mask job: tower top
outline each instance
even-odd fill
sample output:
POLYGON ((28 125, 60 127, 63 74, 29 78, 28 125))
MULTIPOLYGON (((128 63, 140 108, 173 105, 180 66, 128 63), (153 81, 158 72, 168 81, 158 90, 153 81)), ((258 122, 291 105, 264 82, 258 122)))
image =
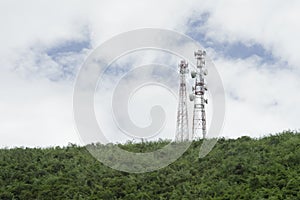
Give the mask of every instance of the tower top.
POLYGON ((204 50, 198 50, 194 52, 194 54, 197 60, 198 59, 204 59, 204 58, 206 55, 206 51, 204 50))
POLYGON ((197 68, 204 68, 205 66, 205 61, 206 51, 204 50, 199 50, 194 52, 195 57, 197 60, 197 68))
POLYGON ((179 70, 180 74, 184 74, 189 73, 188 67, 188 63, 184 60, 181 60, 178 66, 179 66, 179 70))

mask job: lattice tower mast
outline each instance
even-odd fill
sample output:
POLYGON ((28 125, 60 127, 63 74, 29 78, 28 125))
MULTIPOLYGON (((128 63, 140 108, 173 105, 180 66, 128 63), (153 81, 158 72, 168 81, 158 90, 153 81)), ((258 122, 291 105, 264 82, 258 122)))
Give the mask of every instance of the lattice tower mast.
POLYGON ((202 130, 202 134, 204 139, 206 136, 206 117, 205 106, 208 102, 208 101, 205 97, 205 92, 207 91, 207 87, 205 82, 205 78, 204 78, 207 74, 207 70, 205 67, 205 61, 206 51, 204 50, 197 50, 194 55, 197 60, 197 66, 196 71, 192 71, 191 74, 192 78, 195 78, 195 84, 192 88, 193 93, 190 96, 190 100, 195 102, 194 103, 193 122, 192 138, 196 137, 194 136, 200 135, 201 130, 202 130))
POLYGON ((182 60, 179 64, 180 81, 179 90, 179 98, 177 116, 177 120, 176 137, 176 141, 182 141, 189 140, 188 120, 187 101, 186 78, 186 74, 189 73, 188 64, 186 61, 182 60))

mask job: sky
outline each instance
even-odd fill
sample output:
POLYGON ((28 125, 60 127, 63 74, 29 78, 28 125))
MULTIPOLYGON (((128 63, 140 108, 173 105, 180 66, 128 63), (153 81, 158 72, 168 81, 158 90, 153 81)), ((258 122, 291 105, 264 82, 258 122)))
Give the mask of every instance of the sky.
MULTIPOLYGON (((228 138, 235 138, 246 135, 256 138, 286 130, 299 130, 300 102, 300 45, 299 38, 300 2, 296 0, 285 1, 275 0, 230 0, 226 1, 216 0, 207 1, 197 0, 183 1, 159 0, 147 1, 139 0, 117 1, 112 0, 86 1, 66 0, 38 1, 30 0, 26 1, 2 0, 0 4, 0 45, 0 147, 29 146, 45 147, 75 143, 80 144, 80 139, 74 124, 72 98, 77 73, 87 57, 100 44, 115 35, 138 28, 159 28, 173 30, 188 35, 204 47, 221 75, 226 95, 226 118, 221 136, 228 138)), ((146 92, 136 95, 136 101, 143 101, 146 92)), ((176 106, 176 101, 163 99, 165 104, 176 106)), ((171 121, 176 118, 172 109, 169 114, 171 121)), ((97 117, 105 112, 99 107, 97 117)), ((107 129, 111 129, 112 123, 106 122, 107 129)), ((137 114, 136 120, 142 119, 143 115, 137 114)), ((113 140, 117 140, 120 136, 109 136, 113 140)), ((147 56, 143 62, 154 58, 147 56)), ((160 90, 156 89, 156 95, 160 95, 160 90)))

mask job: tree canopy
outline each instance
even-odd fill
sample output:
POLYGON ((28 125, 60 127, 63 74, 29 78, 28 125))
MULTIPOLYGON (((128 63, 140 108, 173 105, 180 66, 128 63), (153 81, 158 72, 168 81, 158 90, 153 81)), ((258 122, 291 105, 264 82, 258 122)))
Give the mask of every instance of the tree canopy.
MULTIPOLYGON (((91 156, 85 147, 70 145, 66 147, 38 148, 17 148, 0 150, 0 199, 126 199, 130 200, 139 199, 262 199, 300 199, 300 134, 289 131, 259 139, 255 139, 245 136, 235 139, 227 139, 221 138, 211 152, 204 158, 198 157, 202 140, 194 141, 188 151, 176 161, 167 167, 157 171, 140 174, 131 174, 114 170, 102 164, 91 156)), ((122 145, 116 144, 129 151, 138 152, 152 151, 165 145, 169 141, 156 141, 158 142, 129 143, 122 145)))

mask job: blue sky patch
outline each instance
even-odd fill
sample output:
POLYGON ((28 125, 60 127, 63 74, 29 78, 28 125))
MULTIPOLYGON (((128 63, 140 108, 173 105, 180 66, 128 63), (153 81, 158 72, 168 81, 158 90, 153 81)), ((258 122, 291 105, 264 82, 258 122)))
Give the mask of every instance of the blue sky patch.
POLYGON ((74 41, 76 40, 71 41, 67 41, 51 48, 46 51, 47 55, 51 56, 49 57, 54 57, 57 55, 65 53, 71 53, 69 52, 76 53, 80 53, 83 49, 87 49, 91 48, 91 43, 89 39, 82 41, 74 41))
POLYGON ((222 55, 226 58, 235 59, 245 59, 255 55, 261 57, 263 63, 274 63, 278 61, 272 54, 271 52, 264 48, 261 44, 257 43, 250 44, 246 44, 241 41, 235 42, 222 42, 216 41, 211 38, 207 39, 205 30, 200 28, 205 24, 209 17, 209 14, 206 13, 201 15, 197 20, 189 20, 188 22, 189 30, 186 34, 192 38, 197 41, 205 48, 212 48, 218 53, 222 55))

